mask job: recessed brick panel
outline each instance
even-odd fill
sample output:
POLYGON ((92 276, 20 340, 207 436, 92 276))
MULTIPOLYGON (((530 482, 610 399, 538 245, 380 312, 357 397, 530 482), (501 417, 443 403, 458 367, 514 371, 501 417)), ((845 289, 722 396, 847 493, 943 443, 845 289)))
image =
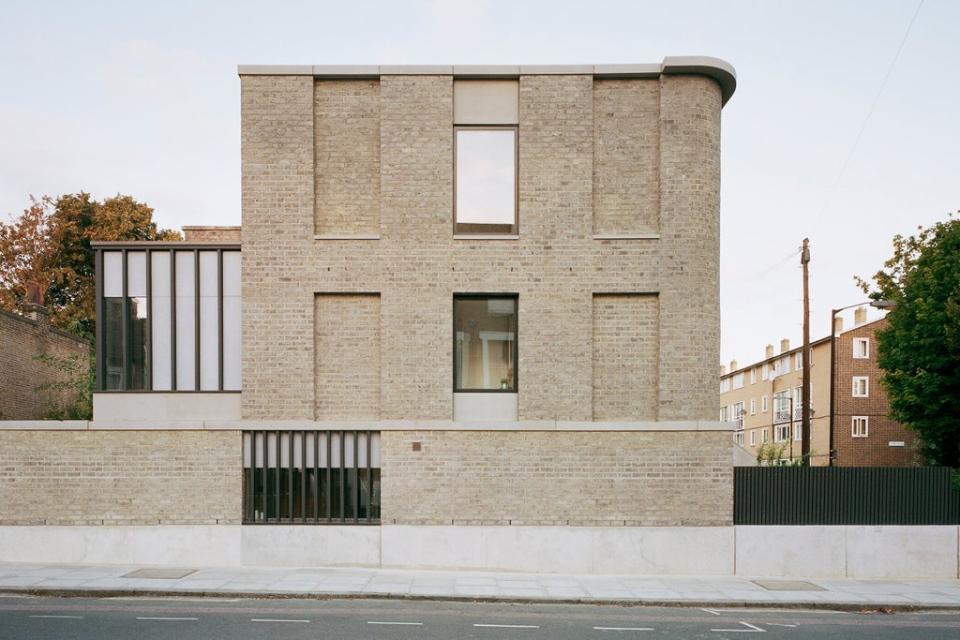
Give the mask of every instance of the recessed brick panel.
POLYGON ((380 294, 317 294, 315 304, 315 378, 316 418, 322 420, 351 419, 379 419, 381 381, 380 360, 381 347, 380 336, 380 294))

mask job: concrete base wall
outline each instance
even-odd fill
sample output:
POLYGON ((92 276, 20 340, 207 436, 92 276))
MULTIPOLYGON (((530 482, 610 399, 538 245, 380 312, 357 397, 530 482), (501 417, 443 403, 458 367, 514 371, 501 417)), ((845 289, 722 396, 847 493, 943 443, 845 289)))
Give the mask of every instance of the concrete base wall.
POLYGON ((0 562, 206 566, 347 566, 411 569, 477 570, 555 573, 662 575, 732 575, 762 577, 885 579, 909 578, 954 579, 960 577, 960 528, 953 526, 905 527, 836 526, 642 527, 423 526, 387 525, 380 527, 323 526, 158 525, 154 526, 0 526, 0 562))
POLYGON ((738 575, 769 576, 793 576, 870 579, 893 578, 960 578, 960 550, 958 544, 958 526, 737 526, 736 531, 736 566, 738 575))

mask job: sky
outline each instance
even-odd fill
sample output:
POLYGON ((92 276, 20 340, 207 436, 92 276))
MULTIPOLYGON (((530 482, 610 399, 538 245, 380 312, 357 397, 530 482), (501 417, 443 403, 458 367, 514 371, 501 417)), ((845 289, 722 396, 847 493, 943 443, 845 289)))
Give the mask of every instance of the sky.
POLYGON ((960 208, 960 75, 960 1, 925 0, 906 40, 902 41, 919 0, 683 1, 528 1, 284 2, 122 1, 58 2, 3 0, 0 44, 0 219, 21 212, 30 196, 88 191, 99 198, 123 192, 152 205, 160 226, 240 224, 240 149, 238 64, 580 64, 658 62, 669 55, 706 55, 724 58, 737 69, 739 87, 722 114, 721 271, 722 362, 761 359, 765 345, 786 338, 799 345, 802 323, 801 275, 797 250, 804 236, 810 239, 811 338, 828 335, 830 310, 863 300, 852 276, 873 274, 891 253, 891 237, 943 219, 960 208), (888 76, 900 43, 904 46, 888 76))

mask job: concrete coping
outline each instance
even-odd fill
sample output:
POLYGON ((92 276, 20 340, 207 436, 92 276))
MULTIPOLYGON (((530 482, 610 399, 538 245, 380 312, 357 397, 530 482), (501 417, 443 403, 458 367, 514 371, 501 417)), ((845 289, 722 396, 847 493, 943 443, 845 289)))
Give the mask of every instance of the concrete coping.
POLYGON ((461 79, 492 79, 517 78, 524 75, 591 75, 597 78, 639 78, 654 79, 664 75, 701 75, 712 78, 720 85, 723 105, 731 98, 736 88, 736 71, 731 64, 719 58, 704 56, 668 56, 661 63, 629 64, 570 65, 296 65, 238 65, 238 76, 281 75, 312 76, 317 79, 371 79, 386 75, 448 75, 461 79))
POLYGON ((635 431, 658 432, 713 431, 732 431, 735 423, 714 421, 669 421, 601 422, 544 420, 540 421, 488 421, 478 422, 443 420, 350 420, 346 421, 302 420, 249 420, 227 421, 206 420, 184 421, 151 421, 15 420, 2 420, 0 424, 0 431, 19 430, 85 431, 108 430, 333 430, 356 431, 360 430, 389 431, 635 431))

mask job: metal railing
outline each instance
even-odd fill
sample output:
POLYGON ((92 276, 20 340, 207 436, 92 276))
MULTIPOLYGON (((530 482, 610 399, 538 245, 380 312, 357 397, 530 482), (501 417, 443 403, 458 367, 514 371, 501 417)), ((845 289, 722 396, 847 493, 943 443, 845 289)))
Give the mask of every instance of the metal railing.
POLYGON ((248 524, 380 524, 380 433, 371 431, 310 431, 244 431, 243 436, 243 523, 248 524))
POLYGON ((899 468, 862 467, 736 467, 734 471, 734 523, 740 525, 960 525, 960 492, 951 486, 951 469, 944 467, 899 468))

